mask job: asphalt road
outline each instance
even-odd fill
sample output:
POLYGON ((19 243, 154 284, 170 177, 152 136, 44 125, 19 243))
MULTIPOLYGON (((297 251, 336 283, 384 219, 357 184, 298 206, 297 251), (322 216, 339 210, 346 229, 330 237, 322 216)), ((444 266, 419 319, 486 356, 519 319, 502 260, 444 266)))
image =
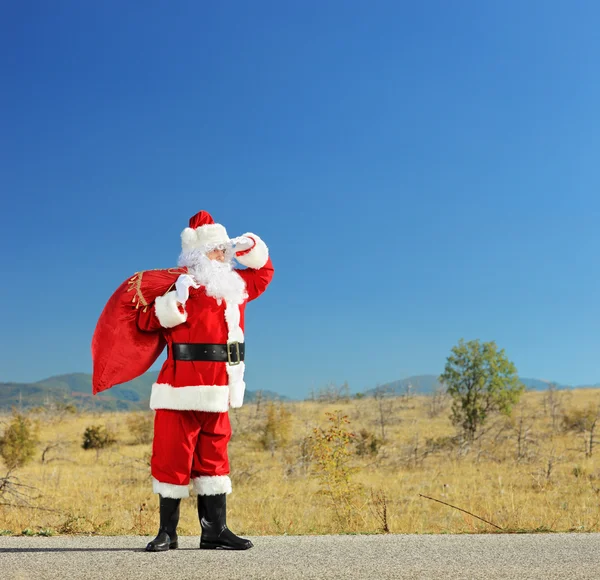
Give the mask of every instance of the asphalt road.
POLYGON ((137 537, 0 537, 0 580, 117 579, 139 578, 168 580, 189 579, 231 580, 296 579, 369 579, 469 579, 570 580, 587 579, 600 580, 600 534, 558 534, 512 535, 495 534, 491 535, 370 535, 348 536, 285 536, 252 538, 255 548, 245 552, 197 550, 198 537, 180 537, 180 549, 164 553, 147 553, 142 550, 149 538, 137 537))

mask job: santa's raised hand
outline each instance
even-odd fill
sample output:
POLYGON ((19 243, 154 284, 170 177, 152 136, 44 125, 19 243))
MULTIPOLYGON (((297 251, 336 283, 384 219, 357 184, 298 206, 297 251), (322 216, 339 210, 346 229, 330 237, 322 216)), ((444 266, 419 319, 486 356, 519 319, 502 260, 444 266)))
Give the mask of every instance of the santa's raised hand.
POLYGON ((255 245, 255 241, 251 237, 245 236, 239 236, 231 240, 233 246, 236 253, 244 251, 251 249, 255 245))

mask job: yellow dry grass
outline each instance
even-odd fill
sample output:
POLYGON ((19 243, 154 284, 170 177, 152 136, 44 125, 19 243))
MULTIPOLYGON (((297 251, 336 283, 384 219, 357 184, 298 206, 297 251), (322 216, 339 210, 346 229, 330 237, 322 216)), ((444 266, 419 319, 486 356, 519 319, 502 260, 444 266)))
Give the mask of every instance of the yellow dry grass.
MULTIPOLYGON (((346 517, 339 518, 330 498, 322 492, 310 461, 302 458, 301 443, 317 426, 327 426, 325 413, 340 410, 350 418, 350 428, 356 433, 363 429, 381 436, 378 402, 370 398, 331 403, 299 402, 285 404, 293 420, 292 436, 284 447, 267 452, 260 443, 261 429, 265 422, 265 405, 249 404, 231 414, 234 434, 229 447, 234 491, 228 500, 228 523, 236 533, 250 535, 285 534, 380 533, 382 502, 374 500, 371 492, 384 492, 389 530, 395 533, 460 533, 498 531, 491 526, 471 516, 420 496, 431 496, 464 509, 496 524, 506 531, 599 531, 600 522, 600 449, 590 457, 585 455, 584 434, 560 430, 559 414, 600 403, 600 391, 583 390, 560 394, 553 429, 552 413, 546 393, 527 393, 513 414, 512 428, 503 417, 494 419, 488 433, 468 450, 447 444, 456 431, 450 421, 448 403, 440 415, 429 417, 430 397, 396 398, 383 403, 392 406, 385 442, 375 455, 354 456, 352 461, 356 471, 352 479, 360 488, 347 499, 346 517), (521 455, 517 460, 519 417, 523 417, 521 455)), ((7 533, 103 534, 155 534, 158 524, 158 500, 152 493, 149 469, 150 445, 135 445, 123 413, 70 415, 60 420, 53 416, 38 417, 41 442, 34 461, 14 473, 21 483, 35 487, 30 508, 5 495, 4 502, 16 504, 0 506, 0 529, 7 533), (98 453, 81 449, 82 436, 87 425, 106 425, 116 433, 118 444, 98 453), (53 441, 64 445, 48 451, 42 464, 41 453, 53 441)), ((180 534, 199 534, 194 497, 183 500, 180 534)))

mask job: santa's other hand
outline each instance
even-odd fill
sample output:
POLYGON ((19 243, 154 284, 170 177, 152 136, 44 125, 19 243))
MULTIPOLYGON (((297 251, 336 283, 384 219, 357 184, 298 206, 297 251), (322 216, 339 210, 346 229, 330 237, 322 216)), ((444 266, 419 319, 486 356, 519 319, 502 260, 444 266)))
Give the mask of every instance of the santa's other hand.
POLYGON ((189 288, 191 287, 198 288, 198 285, 190 275, 186 274, 181 274, 178 278, 175 284, 176 293, 177 301, 184 305, 189 297, 189 288))

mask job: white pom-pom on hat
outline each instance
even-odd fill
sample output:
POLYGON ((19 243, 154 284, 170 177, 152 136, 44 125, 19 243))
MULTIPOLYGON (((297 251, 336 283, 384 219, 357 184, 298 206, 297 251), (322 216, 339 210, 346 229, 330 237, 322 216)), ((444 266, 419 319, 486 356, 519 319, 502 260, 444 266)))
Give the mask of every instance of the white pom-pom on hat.
POLYGON ((181 235, 182 245, 183 249, 190 249, 194 247, 196 243, 197 239, 196 233, 194 229, 187 227, 182 231, 181 235))

